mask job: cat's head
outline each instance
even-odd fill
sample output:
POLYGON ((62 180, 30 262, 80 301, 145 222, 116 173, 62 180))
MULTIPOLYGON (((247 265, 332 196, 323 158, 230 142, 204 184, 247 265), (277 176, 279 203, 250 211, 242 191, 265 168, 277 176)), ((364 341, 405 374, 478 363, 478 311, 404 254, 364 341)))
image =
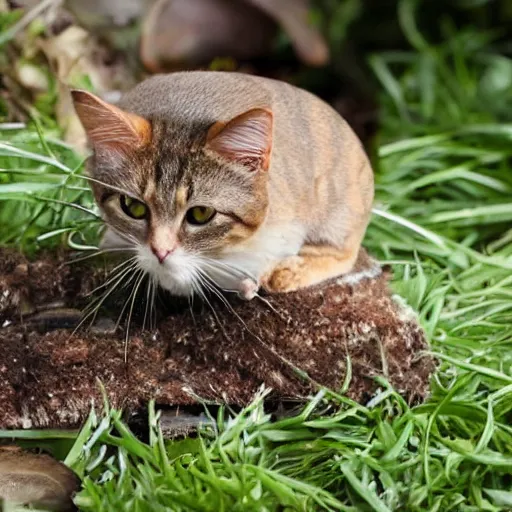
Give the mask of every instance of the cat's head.
POLYGON ((203 126, 194 126, 167 119, 146 119, 107 103, 85 91, 72 91, 74 104, 94 152, 89 162, 88 171, 95 197, 108 227, 103 246, 121 245, 134 250, 140 268, 151 274, 159 284, 173 293, 183 295, 191 294, 205 276, 221 287, 233 288, 244 276, 221 263, 224 256, 237 251, 259 228, 266 216, 268 206, 267 183, 272 140, 272 112, 264 108, 257 108, 244 112, 232 119, 220 119, 203 126))

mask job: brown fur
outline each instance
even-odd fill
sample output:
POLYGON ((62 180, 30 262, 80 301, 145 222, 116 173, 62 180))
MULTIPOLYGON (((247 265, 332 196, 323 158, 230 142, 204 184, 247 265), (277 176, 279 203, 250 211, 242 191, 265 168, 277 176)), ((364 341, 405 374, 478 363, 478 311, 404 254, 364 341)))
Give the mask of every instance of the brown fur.
MULTIPOLYGON (((109 226, 122 237, 129 238, 144 246, 159 232, 159 243, 172 245, 176 239, 185 253, 207 257, 247 272, 252 276, 254 287, 238 274, 235 288, 249 299, 260 284, 272 292, 288 291, 314 284, 351 270, 368 223, 373 199, 373 175, 370 164, 360 142, 345 121, 328 105, 310 93, 278 81, 234 73, 208 72, 183 72, 149 78, 126 95, 118 106, 109 108, 100 99, 93 109, 104 107, 105 111, 97 120, 110 116, 112 132, 117 138, 122 130, 133 136, 134 126, 144 144, 134 144, 127 156, 110 151, 108 138, 96 141, 90 97, 74 93, 75 104, 96 152, 89 167, 93 177, 106 185, 94 184, 95 193, 109 226), (121 188, 128 195, 146 202, 151 213, 147 222, 130 219, 119 208, 116 194, 111 187, 121 188), (184 219, 187 210, 194 206, 211 206, 218 212, 211 222, 199 228, 188 226, 184 219), (134 116, 147 122, 133 123, 134 116), (151 141, 146 140, 150 125, 151 141)), ((222 279, 213 278, 222 287, 222 279)), ((168 272, 180 272, 173 267, 168 272)))
POLYGON ((90 139, 95 146, 108 145, 119 147, 128 146, 123 149, 144 146, 150 142, 152 135, 151 124, 146 120, 132 113, 125 112, 85 91, 75 90, 72 93, 75 108, 90 139))

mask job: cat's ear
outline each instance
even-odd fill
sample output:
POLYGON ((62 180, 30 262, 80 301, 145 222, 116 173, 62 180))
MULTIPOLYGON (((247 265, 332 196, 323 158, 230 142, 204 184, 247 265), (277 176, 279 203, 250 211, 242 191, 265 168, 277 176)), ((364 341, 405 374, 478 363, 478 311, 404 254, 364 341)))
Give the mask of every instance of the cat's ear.
POLYGON ((227 160, 239 163, 253 170, 260 170, 267 171, 269 167, 272 142, 273 114, 269 109, 255 108, 239 115, 226 123, 218 122, 211 126, 208 132, 206 148, 216 153, 227 160))
POLYGON ((102 100, 93 94, 82 90, 71 90, 75 110, 80 120, 92 145, 96 149, 110 149, 127 152, 131 149, 141 147, 150 142, 152 132, 150 123, 145 119, 135 114, 127 112, 102 100))

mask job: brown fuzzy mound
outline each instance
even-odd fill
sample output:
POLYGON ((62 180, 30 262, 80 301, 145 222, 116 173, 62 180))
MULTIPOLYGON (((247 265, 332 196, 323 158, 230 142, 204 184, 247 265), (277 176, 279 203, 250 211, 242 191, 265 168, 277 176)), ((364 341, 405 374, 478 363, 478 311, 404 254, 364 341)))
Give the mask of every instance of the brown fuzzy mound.
MULTIPOLYGON (((427 347, 424 335, 412 313, 392 297, 388 288, 389 275, 365 254, 361 254, 355 269, 350 275, 325 285, 291 294, 275 295, 247 302, 228 297, 230 308, 214 297, 210 300, 216 314, 206 305, 177 304, 160 320, 156 331, 145 331, 135 325, 131 327, 128 346, 123 332, 97 328, 75 333, 71 329, 79 319, 77 308, 84 304, 86 294, 105 279, 105 270, 81 264, 68 265, 55 256, 30 263, 18 254, 4 251, 0 259, 0 428, 56 428, 77 427, 87 417, 93 403, 98 407, 102 404, 98 380, 105 386, 111 405, 134 413, 152 398, 161 406, 197 404, 197 398, 245 405, 262 384, 272 387, 275 399, 300 399, 312 392, 319 383, 338 391, 345 380, 348 357, 352 368, 352 377, 347 396, 359 401, 367 401, 378 388, 374 376, 383 376, 410 402, 424 399, 434 361, 424 353, 427 347)), ((110 319, 104 317, 101 323, 108 325, 110 319)))

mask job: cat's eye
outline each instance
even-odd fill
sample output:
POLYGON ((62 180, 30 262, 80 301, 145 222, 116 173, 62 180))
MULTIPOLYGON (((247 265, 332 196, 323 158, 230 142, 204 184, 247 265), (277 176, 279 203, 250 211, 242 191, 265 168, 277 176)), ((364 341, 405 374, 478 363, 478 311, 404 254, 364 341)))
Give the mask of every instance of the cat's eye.
POLYGON ((120 204, 121 208, 125 214, 134 219, 140 220, 147 218, 148 214, 148 209, 147 205, 140 201, 131 197, 124 195, 120 195, 120 204))
POLYGON ((200 206, 196 206, 188 210, 186 215, 186 219, 189 224, 196 225, 202 225, 207 223, 212 220, 216 213, 216 210, 210 207, 200 206))

